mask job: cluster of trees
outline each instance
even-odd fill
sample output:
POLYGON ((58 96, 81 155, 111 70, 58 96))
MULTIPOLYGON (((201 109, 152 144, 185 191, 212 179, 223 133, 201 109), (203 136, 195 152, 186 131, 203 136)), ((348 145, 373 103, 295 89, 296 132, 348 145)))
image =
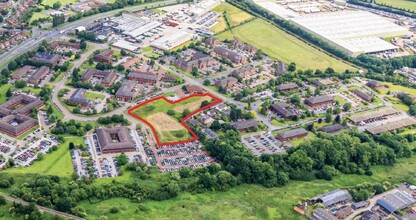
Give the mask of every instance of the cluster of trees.
POLYGON ((125 119, 123 115, 116 115, 115 113, 115 115, 104 117, 102 117, 98 118, 97 122, 100 124, 104 125, 108 125, 113 123, 125 125, 129 125, 129 121, 126 119, 125 119))
POLYGON ((406 93, 403 93, 398 95, 399 99, 406 105, 409 106, 409 114, 415 116, 416 114, 416 106, 415 97, 413 97, 410 95, 406 93))
MULTIPOLYGON (((91 16, 92 15, 109 11, 117 9, 121 9, 127 6, 150 3, 151 2, 156 2, 160 0, 124 0, 122 1, 116 1, 113 3, 108 3, 100 6, 91 10, 84 12, 78 13, 68 18, 68 22, 70 22, 81 19, 83 17, 91 16)), ((182 2, 186 2, 188 1, 184 1, 182 2)))
POLYGON ((54 128, 51 129, 51 133, 57 135, 62 135, 67 134, 79 136, 83 136, 89 131, 93 128, 91 124, 87 123, 88 124, 82 125, 81 123, 74 121, 76 120, 71 119, 71 120, 63 122, 59 120, 56 124, 54 128))
POLYGON ((52 19, 52 23, 53 27, 59 26, 59 25, 64 23, 65 22, 65 18, 64 14, 55 14, 57 15, 53 15, 52 19))

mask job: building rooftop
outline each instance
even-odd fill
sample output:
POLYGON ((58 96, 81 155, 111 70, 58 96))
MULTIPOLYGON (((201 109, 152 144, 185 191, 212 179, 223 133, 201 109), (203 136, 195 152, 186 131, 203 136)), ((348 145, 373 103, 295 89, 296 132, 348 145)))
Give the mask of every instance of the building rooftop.
POLYGON ((40 67, 38 70, 37 70, 28 78, 28 82, 36 82, 36 83, 40 81, 45 75, 45 74, 49 73, 50 70, 49 67, 45 66, 40 67))
POLYGON ((288 118, 293 116, 296 114, 293 111, 286 109, 290 107, 291 106, 286 103, 276 103, 278 104, 273 104, 270 106, 270 110, 271 109, 286 118, 288 118))
POLYGON ((286 139, 287 138, 289 138, 296 137, 296 136, 308 134, 308 131, 303 128, 299 128, 295 129, 282 132, 279 132, 278 135, 279 136, 286 139))
POLYGON ((278 90, 281 91, 295 89, 299 88, 299 86, 295 83, 284 83, 286 84, 282 84, 278 86, 278 90))
POLYGON ((341 202, 348 201, 352 199, 351 195, 349 193, 347 190, 337 189, 321 195, 316 196, 311 200, 322 203, 324 206, 325 207, 329 207, 341 202))
POLYGON ((88 105, 92 104, 92 101, 88 99, 84 98, 87 91, 86 89, 80 88, 79 88, 72 94, 69 100, 72 102, 78 103, 86 105, 88 105))
POLYGON ((349 118, 352 122, 357 123, 371 119, 382 117, 399 113, 399 111, 391 107, 387 107, 387 108, 380 109, 375 111, 365 112, 367 113, 362 113, 355 115, 350 116, 349 118))
POLYGON ((306 102, 310 104, 316 104, 323 103, 327 102, 334 101, 333 97, 332 97, 328 95, 319 95, 321 96, 316 96, 305 99, 305 103, 306 102))
POLYGON ((377 200, 377 204, 379 205, 391 213, 395 212, 410 206, 416 203, 416 201, 411 195, 404 191, 396 191, 398 192, 390 193, 388 194, 381 199, 377 200))
POLYGON ((313 214, 312 214, 314 218, 314 219, 319 220, 336 220, 338 219, 329 212, 322 208, 318 208, 313 210, 313 214))
POLYGON ((80 79, 83 81, 89 81, 91 78, 96 77, 101 79, 101 83, 106 84, 111 84, 117 77, 117 73, 112 71, 106 70, 88 69, 87 69, 81 77, 80 79))
POLYGON ((256 126, 258 126, 258 122, 253 120, 247 120, 245 121, 239 121, 232 123, 232 126, 238 130, 243 130, 255 127, 256 126))
POLYGON ((332 133, 340 131, 340 130, 344 127, 339 124, 333 124, 335 125, 331 125, 325 126, 319 129, 319 131, 321 131, 327 133, 332 133))
POLYGON ((116 95, 116 96, 120 96, 133 97, 137 91, 134 89, 137 83, 129 80, 122 84, 122 86, 117 90, 116 95))
POLYGON ((127 150, 135 149, 135 145, 131 137, 128 129, 124 126, 118 126, 120 127, 101 128, 97 128, 96 131, 98 141, 100 146, 103 153, 105 153, 109 151, 120 150, 120 151, 127 150))
POLYGON ((135 71, 133 71, 128 74, 128 77, 140 78, 142 79, 153 80, 157 81, 158 80, 158 76, 154 74, 147 73, 135 71))

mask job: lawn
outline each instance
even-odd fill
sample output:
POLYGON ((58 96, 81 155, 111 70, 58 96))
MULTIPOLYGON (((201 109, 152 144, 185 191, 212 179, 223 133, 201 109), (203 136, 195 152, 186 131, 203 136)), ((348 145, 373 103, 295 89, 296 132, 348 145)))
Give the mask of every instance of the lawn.
POLYGON ((415 12, 416 10, 416 2, 411 0, 376 0, 376 3, 379 4, 383 4, 392 6, 396 8, 405 9, 410 10, 415 12))
POLYGON ((299 203, 300 201, 337 188, 342 188, 349 187, 364 183, 381 183, 388 180, 393 186, 397 183, 414 179, 416 166, 415 158, 400 159, 396 165, 391 167, 381 166, 372 167, 373 176, 345 175, 344 174, 336 176, 332 181, 316 180, 308 182, 291 181, 286 187, 266 188, 256 185, 242 185, 234 188, 226 192, 211 192, 193 195, 189 193, 182 193, 176 198, 164 201, 149 201, 141 203, 150 209, 147 211, 138 211, 138 204, 125 199, 111 199, 95 204, 91 204, 87 201, 82 202, 80 206, 84 207, 87 211, 88 216, 87 219, 99 219, 100 216, 105 215, 110 219, 305 219, 293 211, 293 206, 299 203), (108 210, 112 207, 118 207, 120 211, 116 214, 110 214, 108 210))
POLYGON ((323 52, 309 45, 295 37, 272 25, 261 19, 256 19, 233 29, 233 34, 229 31, 221 33, 217 37, 223 40, 236 38, 244 41, 256 47, 272 57, 287 63, 295 62, 300 69, 324 69, 331 67, 340 72, 346 69, 356 70, 357 69, 345 63, 342 60, 334 58, 323 52))
POLYGON ((96 93, 87 91, 85 97, 87 99, 92 100, 99 99, 103 100, 105 99, 105 95, 100 93, 96 93))
POLYGON ((393 97, 389 97, 385 98, 388 99, 390 103, 391 103, 395 106, 404 111, 407 112, 409 111, 409 106, 405 105, 400 99, 393 97))
POLYGON ((226 15, 228 18, 232 27, 233 26, 240 24, 242 22, 252 18, 252 16, 246 12, 243 11, 238 8, 233 6, 230 4, 226 3, 222 3, 222 4, 213 9, 212 11, 216 12, 222 15, 221 16, 221 17, 216 25, 211 28, 215 32, 219 32, 225 30, 227 27, 225 20, 223 16, 225 11, 226 11, 226 15))
MULTIPOLYGON (((58 2, 58 0, 43 0, 42 3, 42 5, 47 5, 51 7, 52 7, 54 3, 58 2)), ((78 2, 77 0, 59 0, 59 1, 62 5, 63 6, 67 4, 71 4, 70 3, 74 4, 78 2)))
POLYGON ((380 92, 380 94, 386 94, 389 92, 387 91, 396 92, 404 92, 408 93, 413 96, 416 96, 416 89, 414 89, 398 85, 395 85, 391 83, 387 82, 382 82, 382 84, 386 85, 390 88, 386 88, 379 90, 380 92))
MULTIPOLYGON (((1 104, 7 101, 6 93, 9 88, 13 90, 16 90, 15 86, 10 84, 0 85, 0 104, 1 104)), ((26 87, 22 89, 19 90, 34 92, 32 93, 38 94, 42 90, 39 88, 36 89, 32 87, 26 87)))
POLYGON ((151 127, 153 132, 156 137, 159 144, 165 144, 168 142, 186 141, 192 139, 192 137, 196 138, 196 136, 190 134, 186 126, 182 121, 182 115, 185 110, 189 110, 190 112, 194 112, 201 108, 201 102, 206 101, 212 102, 213 97, 206 95, 201 96, 195 96, 173 102, 168 101, 165 96, 159 97, 139 105, 129 110, 129 114, 135 117, 140 117, 140 120, 145 121, 151 127))
POLYGON ((50 17, 47 15, 43 14, 39 12, 35 12, 30 19, 29 22, 30 24, 32 21, 42 18, 50 17))

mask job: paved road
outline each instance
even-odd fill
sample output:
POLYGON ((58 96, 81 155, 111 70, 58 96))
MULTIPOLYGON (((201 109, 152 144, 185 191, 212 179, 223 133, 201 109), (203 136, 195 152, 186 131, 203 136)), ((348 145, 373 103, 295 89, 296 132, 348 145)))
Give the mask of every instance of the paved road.
MULTIPOLYGON (((57 211, 52 209, 37 205, 37 208, 42 211, 47 212, 54 215, 58 215, 64 217, 68 219, 79 220, 84 220, 86 219, 82 218, 69 214, 62 212, 57 211)), ((20 199, 17 199, 9 196, 3 195, 3 196, 6 200, 10 202, 14 202, 19 203, 25 205, 29 205, 29 203, 20 199)))
POLYGON ((94 20, 106 17, 111 16, 121 11, 135 11, 147 8, 175 4, 178 2, 175 0, 167 0, 162 2, 157 2, 128 7, 121 9, 114 10, 107 12, 98 14, 83 18, 79 20, 68 23, 66 23, 52 31, 40 31, 35 35, 40 35, 39 37, 33 36, 27 39, 19 45, 16 45, 4 53, 0 55, 0 66, 7 63, 14 58, 19 55, 27 51, 35 49, 40 42, 44 39, 50 40, 54 39, 58 39, 66 34, 65 32, 70 31, 79 26, 86 26, 94 22, 94 20))

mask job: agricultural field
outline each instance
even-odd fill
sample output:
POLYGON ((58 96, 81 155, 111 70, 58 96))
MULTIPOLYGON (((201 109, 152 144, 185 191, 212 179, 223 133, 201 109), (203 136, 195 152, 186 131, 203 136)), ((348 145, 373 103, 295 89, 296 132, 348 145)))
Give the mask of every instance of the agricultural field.
POLYGON ((404 9, 416 12, 416 2, 412 0, 376 0, 376 3, 379 4, 383 4, 392 6, 396 8, 404 9))
POLYGON ((269 23, 261 19, 257 19, 232 29, 232 32, 228 31, 222 33, 216 36, 221 40, 237 38, 260 49, 271 57, 287 63, 295 62, 300 69, 324 69, 331 67, 340 73, 347 69, 356 70, 356 68, 339 59, 334 58, 323 52, 309 45, 295 37, 289 34, 269 23))
POLYGON ((249 19, 254 18, 251 15, 230 4, 226 3, 222 3, 222 4, 213 9, 212 11, 216 12, 222 15, 221 16, 221 17, 216 25, 212 27, 212 30, 216 33, 224 30, 228 27, 227 26, 226 22, 223 16, 225 11, 227 16, 230 22, 230 25, 233 26, 237 25, 249 19))
POLYGON ((182 122, 181 119, 186 116, 182 113, 186 110, 191 113, 198 111, 201 107, 201 103, 205 101, 212 102, 214 97, 207 95, 201 95, 197 96, 189 97, 173 102, 169 101, 165 96, 159 97, 140 104, 128 111, 133 116, 143 121, 150 126, 157 137, 159 143, 175 142, 188 140, 193 138, 188 129, 182 122))

